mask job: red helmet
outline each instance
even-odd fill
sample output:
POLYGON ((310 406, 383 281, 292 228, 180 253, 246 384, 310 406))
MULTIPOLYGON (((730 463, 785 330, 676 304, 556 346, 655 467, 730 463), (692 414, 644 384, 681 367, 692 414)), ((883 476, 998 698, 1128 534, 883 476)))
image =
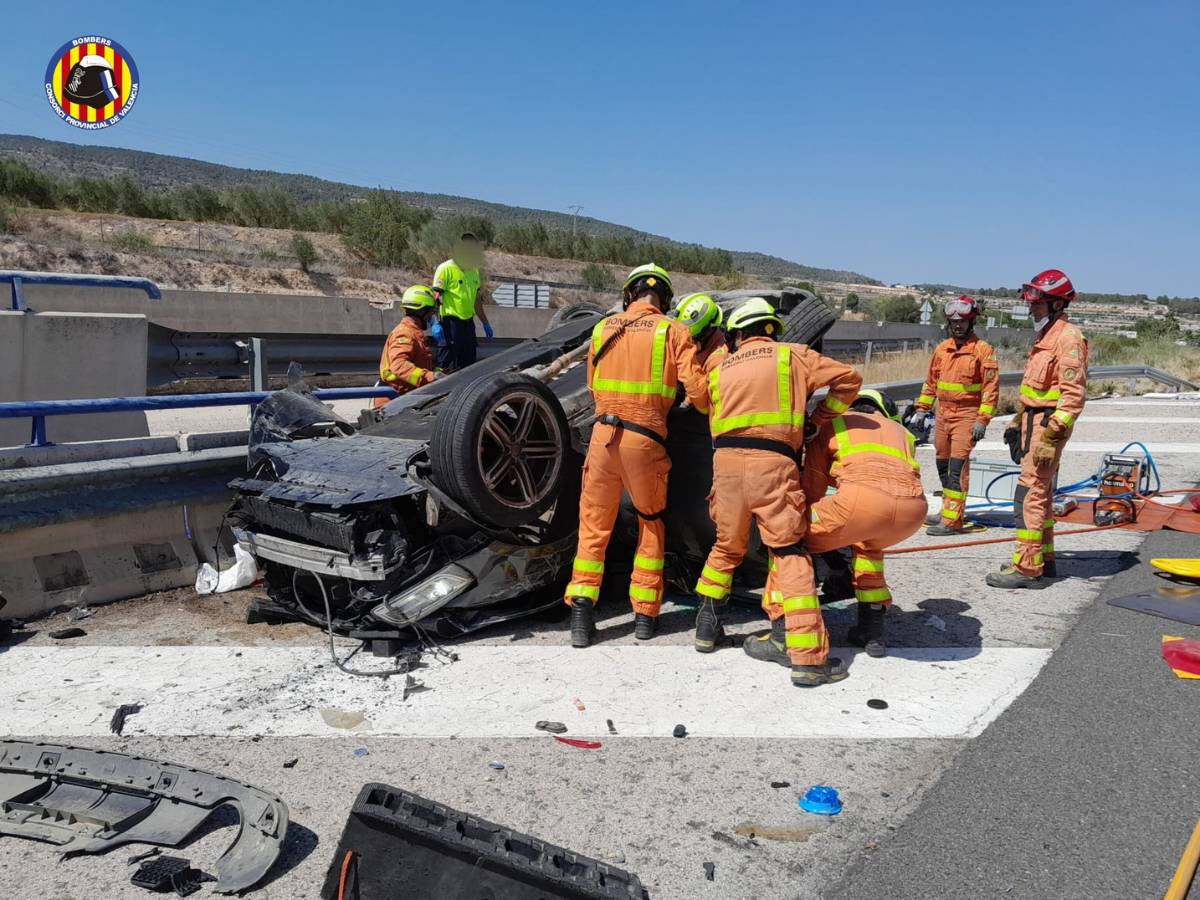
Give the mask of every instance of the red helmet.
POLYGON ((973 319, 979 315, 979 307, 977 301, 970 296, 962 295, 956 299, 950 300, 945 304, 944 313, 947 320, 964 318, 973 319))
POLYGON ((1056 299, 1068 303, 1075 298, 1076 292, 1070 279, 1065 273, 1057 269, 1048 269, 1038 274, 1029 282, 1023 284, 1020 299, 1029 302, 1036 302, 1043 299, 1048 300, 1056 299))

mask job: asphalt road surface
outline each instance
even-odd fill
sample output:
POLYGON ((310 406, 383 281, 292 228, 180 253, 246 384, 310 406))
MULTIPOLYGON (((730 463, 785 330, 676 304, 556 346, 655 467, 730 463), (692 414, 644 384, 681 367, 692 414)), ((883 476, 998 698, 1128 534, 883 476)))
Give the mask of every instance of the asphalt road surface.
MULTIPOLYGON (((55 618, 0 652, 0 733, 112 749, 196 766, 276 791, 289 803, 293 822, 284 856, 253 897, 315 898, 349 808, 362 783, 383 781, 637 872, 653 898, 806 898, 826 896, 894 896, 1039 896, 1040 885, 1057 883, 1059 897, 1152 896, 1164 886, 1197 812, 1196 782, 1170 753, 1196 734, 1194 683, 1174 683, 1158 657, 1158 633, 1187 633, 1170 623, 1093 605, 1101 592, 1146 583, 1142 534, 1120 531, 1060 538, 1060 579, 1046 590, 1025 594, 992 590, 982 580, 1011 550, 1007 543, 897 556, 887 562, 897 606, 889 615, 892 654, 884 661, 854 656, 848 681, 808 692, 790 687, 786 669, 752 662, 736 647, 705 657, 689 648, 694 607, 679 597, 668 602, 657 640, 635 645, 627 605, 618 597, 602 604, 601 641, 588 651, 571 650, 563 621, 527 620, 456 643, 457 661, 430 655, 407 696, 400 680, 355 679, 335 671, 321 633, 303 626, 247 626, 241 621, 252 591, 203 599, 184 590, 109 606, 83 622, 87 637, 53 643, 43 633, 63 621, 55 618), (815 783, 838 787, 846 809, 831 819, 798 810, 797 797, 815 783), (561 720, 571 736, 599 739, 600 750, 572 749, 533 729, 539 719, 561 720), (115 706, 143 703, 120 738, 107 732, 115 706), (1143 807, 1120 781, 1141 764, 1150 796, 1143 807), (1075 894, 1068 880, 1086 869, 1096 887, 1075 894), (1049 795, 1024 790, 1045 770, 1049 795), (676 723, 687 726, 687 738, 670 737, 676 723), (957 800, 933 803, 953 786, 957 800), (1096 616, 1119 616, 1100 629, 1096 616)), ((1200 403, 1120 402, 1089 405, 1066 456, 1061 478, 1075 481, 1096 470, 1101 451, 1148 439, 1169 487, 1200 481, 1200 403)), ((122 852, 59 862, 52 846, 0 837, 0 883, 58 900, 138 897, 122 852)), ((233 839, 235 823, 227 817, 180 853, 208 868, 233 839)), ((834 646, 843 644, 853 610, 837 607, 826 612, 834 646)), ((745 635, 763 626, 756 610, 738 610, 730 630, 745 635)), ((928 489, 936 487, 931 452, 920 450, 928 489)), ((980 452, 994 457, 1000 422, 980 452)), ((999 527, 977 537, 1010 537, 999 527)), ((934 544, 920 533, 908 545, 934 544)))

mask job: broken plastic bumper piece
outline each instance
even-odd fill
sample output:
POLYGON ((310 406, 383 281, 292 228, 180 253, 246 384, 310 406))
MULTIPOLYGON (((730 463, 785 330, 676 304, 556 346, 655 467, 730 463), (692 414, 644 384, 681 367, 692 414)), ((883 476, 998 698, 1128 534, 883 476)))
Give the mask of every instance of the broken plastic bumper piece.
POLYGON ((65 855, 100 853, 133 842, 177 847, 222 806, 236 809, 242 823, 236 840, 217 861, 215 891, 230 894, 248 889, 262 879, 280 854, 290 817, 284 801, 263 790, 225 777, 183 766, 123 754, 50 744, 3 739, 0 743, 0 834, 34 839, 58 845, 65 855))

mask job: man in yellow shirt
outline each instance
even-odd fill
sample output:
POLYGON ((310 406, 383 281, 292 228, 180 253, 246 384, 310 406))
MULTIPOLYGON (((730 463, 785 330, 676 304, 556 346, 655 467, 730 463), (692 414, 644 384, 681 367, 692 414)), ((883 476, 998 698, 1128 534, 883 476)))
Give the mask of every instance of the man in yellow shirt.
MULTIPOLYGON (((483 248, 478 238, 473 233, 463 233, 453 258, 439 265, 435 271, 432 286, 439 303, 440 320, 432 329, 433 336, 440 346, 438 362, 443 370, 451 371, 463 368, 476 361, 477 347, 474 318, 478 317, 482 323, 487 339, 491 340, 494 335, 482 303, 477 303, 482 281, 480 269, 483 259, 483 248)), ((488 296, 487 288, 482 287, 484 298, 488 296)))

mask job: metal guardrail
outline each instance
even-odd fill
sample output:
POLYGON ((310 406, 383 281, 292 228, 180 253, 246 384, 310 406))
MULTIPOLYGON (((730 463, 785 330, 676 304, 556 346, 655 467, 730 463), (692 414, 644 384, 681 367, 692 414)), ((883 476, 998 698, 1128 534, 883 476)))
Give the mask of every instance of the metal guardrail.
MULTIPOLYGON (((31 401, 0 403, 0 418, 32 418, 30 447, 48 446, 45 422, 46 416, 210 407, 238 405, 254 405, 266 399, 271 392, 266 391, 236 392, 165 396, 155 396, 46 401, 31 401)), ((390 398, 398 395, 389 387, 342 388, 318 389, 312 392, 319 400, 390 398)))
POLYGON ((24 284, 42 284, 90 287, 135 289, 144 291, 150 300, 157 301, 162 299, 161 291, 151 279, 133 277, 90 275, 5 270, 0 272, 0 283, 8 283, 11 287, 11 309, 15 311, 28 311, 24 298, 22 289, 24 284))
MULTIPOLYGON (((1089 380, 1104 378, 1144 378, 1171 387, 1176 391, 1187 390, 1200 390, 1200 386, 1161 370, 1145 365, 1125 365, 1121 366, 1101 366, 1089 367, 1088 372, 1089 380)), ((923 386, 923 379, 892 382, 872 385, 874 388, 895 399, 905 399, 917 395, 923 386)), ((1007 387, 1019 385, 1023 376, 1023 372, 1001 372, 1000 379, 1001 386, 1007 387)))

